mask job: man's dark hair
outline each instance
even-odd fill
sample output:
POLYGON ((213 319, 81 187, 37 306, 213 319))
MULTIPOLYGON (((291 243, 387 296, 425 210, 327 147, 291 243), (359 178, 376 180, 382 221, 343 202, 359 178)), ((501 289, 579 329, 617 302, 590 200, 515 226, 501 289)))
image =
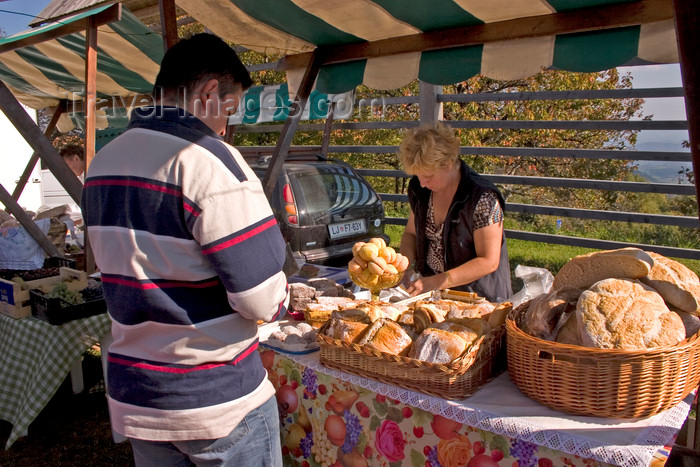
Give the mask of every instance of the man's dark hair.
POLYGON ((66 157, 74 155, 78 155, 81 160, 85 160, 85 152, 84 148, 81 144, 75 143, 65 143, 59 150, 59 155, 62 157, 66 157))
POLYGON ((167 95, 171 95, 183 88, 189 93, 193 92, 196 85, 204 80, 215 79, 219 81, 220 98, 228 94, 240 90, 244 91, 252 85, 252 81, 248 72, 233 49, 220 38, 212 34, 204 33, 194 35, 187 39, 182 39, 167 51, 162 61, 161 66, 154 85, 154 92, 157 97, 160 90, 167 95))

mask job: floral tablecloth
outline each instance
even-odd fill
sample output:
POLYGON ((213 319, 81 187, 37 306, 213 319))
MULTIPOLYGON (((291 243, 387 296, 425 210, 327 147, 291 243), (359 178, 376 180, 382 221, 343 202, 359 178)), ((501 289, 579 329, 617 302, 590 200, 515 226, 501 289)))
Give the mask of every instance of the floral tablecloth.
POLYGON ((688 413, 692 395, 676 407, 645 420, 621 420, 570 416, 549 409, 531 400, 518 391, 505 373, 486 385, 471 397, 462 401, 448 401, 325 367, 319 362, 318 353, 293 354, 262 348, 261 353, 269 378, 277 389, 278 404, 280 408, 285 465, 306 467, 327 466, 437 467, 468 466, 585 466, 618 465, 627 466, 664 465, 668 452, 666 445, 672 444, 688 413))

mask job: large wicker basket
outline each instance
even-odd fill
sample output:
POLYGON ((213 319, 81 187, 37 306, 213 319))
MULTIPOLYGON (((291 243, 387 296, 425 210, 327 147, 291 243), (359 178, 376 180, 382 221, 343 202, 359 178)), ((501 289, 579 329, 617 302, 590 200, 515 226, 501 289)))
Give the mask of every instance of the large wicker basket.
POLYGON ((677 405, 692 391, 697 388, 700 381, 700 334, 696 334, 676 345, 642 350, 597 349, 557 343, 537 338, 522 331, 518 326, 530 303, 526 302, 511 312, 506 321, 508 370, 511 379, 524 394, 548 407, 571 414, 617 418, 638 418, 647 417, 677 405))
POLYGON ((320 345, 320 360, 324 365, 350 373, 377 380, 404 388, 448 399, 462 399, 472 394, 481 386, 505 370, 505 326, 500 326, 481 337, 456 360, 447 364, 437 364, 425 362, 410 358, 381 352, 368 347, 331 338, 323 334, 329 322, 320 328, 318 338, 320 345))

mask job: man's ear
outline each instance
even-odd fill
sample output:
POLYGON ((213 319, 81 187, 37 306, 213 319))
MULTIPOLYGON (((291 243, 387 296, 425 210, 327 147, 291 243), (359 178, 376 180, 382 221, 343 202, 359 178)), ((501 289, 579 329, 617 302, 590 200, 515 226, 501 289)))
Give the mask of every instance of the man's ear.
POLYGON ((215 94, 218 98, 219 94, 219 83, 217 79, 213 78, 205 82, 204 86, 202 87, 200 92, 203 98, 210 94, 215 94))

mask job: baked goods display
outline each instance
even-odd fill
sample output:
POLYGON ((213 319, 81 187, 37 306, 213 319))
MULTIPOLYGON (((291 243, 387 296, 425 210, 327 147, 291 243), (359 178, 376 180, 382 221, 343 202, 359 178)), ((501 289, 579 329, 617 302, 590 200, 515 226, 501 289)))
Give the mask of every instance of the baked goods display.
POLYGON ((605 349, 633 350, 675 345, 700 330, 700 319, 693 319, 692 315, 700 315, 700 278, 684 265, 658 254, 634 248, 594 252, 573 258, 563 266, 554 279, 552 291, 532 299, 519 324, 523 331, 538 338, 573 345, 605 349), (692 316, 681 316, 688 312, 692 316))
POLYGON ((409 263, 408 258, 397 252, 391 247, 387 246, 383 238, 375 237, 366 242, 357 242, 353 247, 353 257, 348 264, 348 271, 353 282, 359 286, 370 290, 373 299, 377 299, 380 290, 392 287, 399 283, 409 263))
POLYGON ((507 360, 509 377, 523 394, 552 409, 577 415, 623 419, 646 418, 678 405, 700 384, 700 316, 678 309, 680 304, 690 310, 696 310, 691 298, 698 283, 696 275, 667 257, 633 248, 585 254, 569 261, 556 276, 551 290, 519 305, 506 319, 507 360))
POLYGON ((332 312, 328 323, 318 331, 325 336, 345 342, 364 346, 393 355, 403 355, 422 361, 432 363, 449 363, 463 355, 470 347, 493 328, 504 324, 506 315, 513 306, 508 302, 496 305, 478 297, 474 294, 462 294, 463 300, 445 299, 420 299, 407 303, 389 303, 375 300, 361 303, 354 307, 332 312))

